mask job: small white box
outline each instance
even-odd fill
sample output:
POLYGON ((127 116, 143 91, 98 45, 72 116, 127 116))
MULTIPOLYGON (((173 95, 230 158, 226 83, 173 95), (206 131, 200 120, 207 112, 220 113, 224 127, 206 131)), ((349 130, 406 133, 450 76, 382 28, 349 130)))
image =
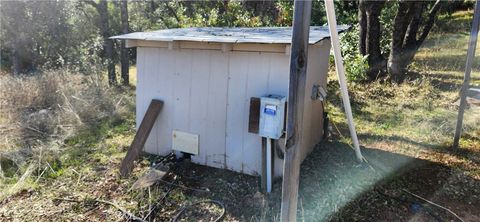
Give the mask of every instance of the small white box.
POLYGON ((176 130, 173 130, 172 137, 172 149, 174 150, 192 154, 197 155, 199 154, 199 135, 180 131, 176 130))
POLYGON ((283 134, 284 123, 285 111, 285 104, 286 98, 283 96, 273 95, 269 95, 265 97, 261 97, 260 114, 260 119, 259 134, 260 136, 275 139, 279 139, 283 134))

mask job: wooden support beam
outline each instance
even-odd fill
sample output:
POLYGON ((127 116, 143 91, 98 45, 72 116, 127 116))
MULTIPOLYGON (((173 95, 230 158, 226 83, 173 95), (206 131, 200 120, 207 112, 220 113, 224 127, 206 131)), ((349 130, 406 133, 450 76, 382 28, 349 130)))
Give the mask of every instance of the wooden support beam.
POLYGON ((127 152, 126 156, 123 160, 120 167, 120 173, 122 177, 126 177, 132 170, 134 165, 134 161, 138 159, 148 137, 159 114, 163 106, 163 101, 157 100, 152 100, 140 125, 138 130, 128 151, 127 152))
POLYGON ((267 193, 267 163, 266 159, 267 153, 267 138, 261 137, 262 145, 262 166, 261 185, 261 190, 263 194, 267 193))
POLYGON ((126 43, 125 47, 128 48, 136 47, 138 46, 137 41, 138 40, 126 40, 125 39, 126 43))
POLYGON ((298 196, 298 191, 300 167, 300 150, 305 143, 302 140, 302 136, 301 127, 303 120, 304 103, 307 65, 309 32, 310 24, 312 1, 295 0, 294 5, 294 12, 292 40, 290 58, 290 68, 289 91, 287 109, 287 117, 286 148, 284 162, 282 189, 281 221, 296 221, 296 215, 298 196))
POLYGON ((466 99, 470 81, 471 77, 471 71, 474 60, 480 23, 480 0, 477 0, 475 5, 474 16, 472 24, 472 27, 470 35, 470 39, 467 54, 467 58, 465 71, 464 80, 460 94, 460 103, 458 117, 456 127, 455 135, 454 137, 453 148, 458 148, 461 133, 462 129, 464 112, 467 104, 467 100, 466 99))
POLYGON ((363 162, 364 159, 361 153, 360 147, 356 131, 351 107, 348 92, 346 81, 345 70, 343 63, 343 58, 340 49, 340 42, 338 34, 337 27, 334 5, 333 0, 325 0, 325 5, 330 35, 334 55, 336 70, 340 87, 342 97, 342 101, 344 106, 345 112, 348 122, 349 129, 357 159, 359 162, 363 162))

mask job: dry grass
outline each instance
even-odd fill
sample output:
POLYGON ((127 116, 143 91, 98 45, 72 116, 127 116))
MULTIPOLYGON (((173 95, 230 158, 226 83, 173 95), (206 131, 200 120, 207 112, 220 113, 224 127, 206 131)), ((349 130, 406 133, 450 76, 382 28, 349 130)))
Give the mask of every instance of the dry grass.
POLYGON ((80 131, 98 128, 99 124, 106 119, 117 119, 126 113, 130 111, 125 104, 132 101, 116 89, 108 87, 96 75, 88 76, 77 74, 73 74, 65 70, 48 71, 31 76, 22 76, 0 75, 0 132, 3 136, 0 142, 0 169, 1 181, 0 185, 1 191, 0 198, 4 198, 18 190, 24 187, 19 183, 27 184, 39 179, 49 168, 54 169, 58 163, 57 158, 64 147, 64 141, 80 131))

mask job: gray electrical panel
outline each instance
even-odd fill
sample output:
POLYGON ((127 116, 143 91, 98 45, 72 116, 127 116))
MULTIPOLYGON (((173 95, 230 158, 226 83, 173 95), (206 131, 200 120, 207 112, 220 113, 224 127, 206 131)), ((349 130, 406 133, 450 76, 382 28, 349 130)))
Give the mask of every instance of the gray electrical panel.
POLYGON ((285 106, 286 98, 283 96, 273 95, 269 95, 264 97, 261 97, 260 102, 261 103, 260 108, 260 116, 259 135, 263 137, 274 139, 279 139, 283 135, 283 131, 285 114, 285 106))

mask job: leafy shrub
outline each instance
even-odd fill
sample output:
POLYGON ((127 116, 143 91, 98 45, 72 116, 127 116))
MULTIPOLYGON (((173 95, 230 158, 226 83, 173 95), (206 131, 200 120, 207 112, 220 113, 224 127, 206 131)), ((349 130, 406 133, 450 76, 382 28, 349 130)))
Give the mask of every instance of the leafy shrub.
POLYGON ((363 56, 358 53, 356 53, 352 55, 348 55, 344 57, 344 61, 347 80, 354 82, 359 82, 364 81, 368 79, 367 72, 369 67, 368 63, 367 56, 363 56))
POLYGON ((360 82, 368 79, 367 72, 369 67, 368 64, 367 56, 362 56, 359 52, 358 48, 359 36, 359 26, 354 24, 348 31, 341 35, 341 47, 344 60, 344 64, 346 73, 347 80, 354 82, 360 82))

